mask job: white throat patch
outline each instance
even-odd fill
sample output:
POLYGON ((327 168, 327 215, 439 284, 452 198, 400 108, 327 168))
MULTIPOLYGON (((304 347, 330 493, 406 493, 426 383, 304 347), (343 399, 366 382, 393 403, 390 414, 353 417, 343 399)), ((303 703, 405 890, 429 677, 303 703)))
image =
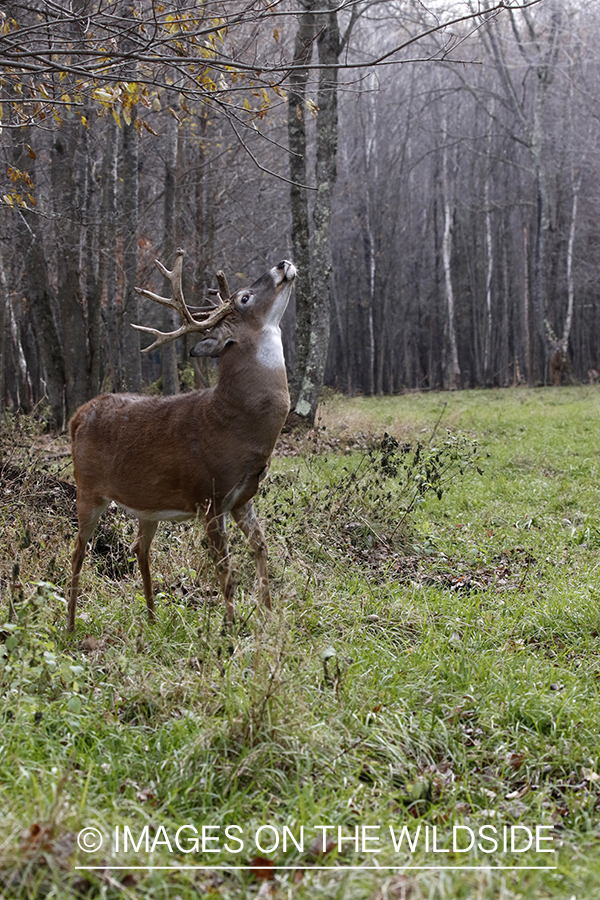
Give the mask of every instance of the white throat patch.
POLYGON ((285 366, 282 342, 280 329, 278 325, 267 325, 262 332, 257 349, 257 360, 264 366, 271 369, 281 368, 285 366))

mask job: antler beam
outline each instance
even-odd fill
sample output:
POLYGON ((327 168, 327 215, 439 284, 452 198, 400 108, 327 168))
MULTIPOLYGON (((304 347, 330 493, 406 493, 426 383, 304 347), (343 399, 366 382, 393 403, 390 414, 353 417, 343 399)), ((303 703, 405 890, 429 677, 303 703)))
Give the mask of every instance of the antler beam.
POLYGON ((189 333, 202 333, 207 332, 233 311, 234 307, 231 300, 226 278, 222 271, 217 272, 217 277, 219 288, 217 295, 218 305, 201 320, 194 318, 184 300, 182 284, 182 278, 184 250, 180 248, 176 252, 176 258, 172 271, 168 270, 159 260, 155 260, 156 265, 165 278, 171 282, 173 293, 173 298, 166 298, 145 289, 135 287, 135 291, 140 295, 160 304, 176 310, 179 314, 183 324, 174 331, 165 333, 151 327, 132 324, 133 329, 147 333, 155 337, 155 341, 140 352, 145 353, 189 333))

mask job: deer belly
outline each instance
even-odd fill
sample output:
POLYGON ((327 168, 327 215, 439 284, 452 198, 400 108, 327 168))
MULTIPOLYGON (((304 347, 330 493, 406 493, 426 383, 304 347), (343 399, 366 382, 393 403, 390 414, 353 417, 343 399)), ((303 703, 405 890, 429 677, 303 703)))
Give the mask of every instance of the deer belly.
POLYGON ((137 518, 149 521, 172 521, 179 522, 188 521, 195 518, 197 514, 196 512, 191 513, 186 511, 173 509, 149 510, 140 510, 127 506, 123 504, 119 504, 123 509, 137 518))

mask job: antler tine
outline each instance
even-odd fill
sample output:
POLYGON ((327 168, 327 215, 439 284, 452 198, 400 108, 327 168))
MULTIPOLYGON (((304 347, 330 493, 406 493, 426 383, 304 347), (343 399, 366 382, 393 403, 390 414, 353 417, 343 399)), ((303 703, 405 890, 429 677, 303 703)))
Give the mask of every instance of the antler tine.
POLYGON ((152 335, 157 339, 150 345, 140 352, 147 353, 156 348, 189 333, 205 332, 211 329, 230 313, 233 309, 226 278, 223 272, 217 272, 217 278, 219 285, 219 295, 220 304, 201 320, 195 319, 185 302, 182 289, 183 249, 178 248, 173 270, 169 271, 158 259, 155 262, 160 272, 171 282, 173 290, 173 299, 166 298, 145 289, 135 288, 138 294, 173 309, 177 310, 184 323, 174 331, 165 333, 151 327, 132 324, 133 329, 152 335))
POLYGON ((160 304, 176 310, 180 315, 183 321, 193 325, 195 321, 188 309, 183 296, 182 277, 184 249, 178 248, 176 252, 176 259, 172 270, 169 270, 157 259, 155 263, 160 272, 171 282, 173 293, 173 298, 166 298, 145 289, 135 288, 137 293, 160 304))
POLYGON ((222 299, 222 302, 228 301, 231 296, 225 274, 222 270, 216 271, 216 276, 219 287, 219 293, 222 299))

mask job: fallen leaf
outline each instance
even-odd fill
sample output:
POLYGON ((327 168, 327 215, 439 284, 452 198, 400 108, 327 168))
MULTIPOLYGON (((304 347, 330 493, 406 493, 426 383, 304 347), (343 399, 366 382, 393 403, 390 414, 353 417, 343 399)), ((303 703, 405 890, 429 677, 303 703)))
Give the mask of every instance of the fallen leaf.
POLYGON ((250 868, 254 876, 258 879, 272 879, 274 875, 274 862, 265 857, 258 856, 253 858, 250 864, 250 868))

